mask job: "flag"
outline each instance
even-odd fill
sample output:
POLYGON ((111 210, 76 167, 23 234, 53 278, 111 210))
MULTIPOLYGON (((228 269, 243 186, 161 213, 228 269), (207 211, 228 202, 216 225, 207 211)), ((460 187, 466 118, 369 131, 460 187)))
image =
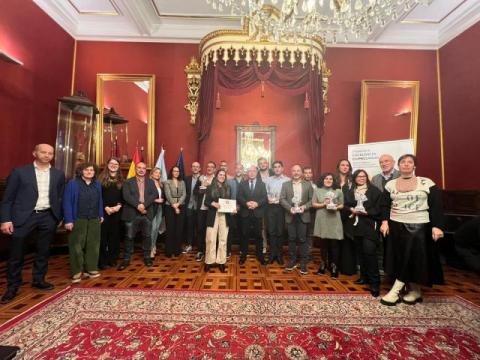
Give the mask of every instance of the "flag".
POLYGON ((176 165, 179 169, 180 171, 180 175, 183 180, 185 176, 184 160, 183 159, 183 148, 181 148, 180 153, 178 159, 177 157, 176 165))
POLYGON ((136 147, 129 170, 127 177, 127 179, 132 177, 136 176, 136 172, 135 170, 136 164, 138 164, 141 160, 141 156, 138 147, 136 147))
POLYGON ((163 145, 158 159, 155 166, 161 170, 161 181, 163 182, 167 180, 167 172, 165 164, 165 151, 163 147, 163 145))

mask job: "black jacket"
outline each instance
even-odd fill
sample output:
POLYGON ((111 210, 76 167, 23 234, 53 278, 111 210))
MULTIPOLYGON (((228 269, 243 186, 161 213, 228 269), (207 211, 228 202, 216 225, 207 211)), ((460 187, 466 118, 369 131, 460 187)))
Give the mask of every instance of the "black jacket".
MULTIPOLYGON (((29 164, 24 166, 13 169, 7 180, 6 189, 2 200, 0 204, 0 222, 13 222, 14 227, 24 224, 35 208, 38 198, 38 190, 34 164, 29 164)), ((49 198, 50 208, 52 213, 59 223, 63 217, 62 206, 62 200, 65 184, 65 174, 61 171, 51 166, 50 171, 49 198)))
MULTIPOLYGON (((122 193, 125 204, 124 203, 121 219, 124 221, 132 221, 139 213, 137 209, 139 202, 139 192, 136 177, 131 178, 126 180, 124 184, 123 183, 122 193)), ((144 205, 147 211, 146 215, 148 219, 152 220, 156 213, 156 205, 155 201, 159 196, 158 191, 153 180, 149 178, 145 178, 144 201, 144 205)))
MULTIPOLYGON (((213 201, 214 202, 218 202, 220 197, 214 193, 213 188, 214 185, 211 185, 206 188, 205 204, 208 208, 206 223, 206 227, 213 227, 215 222, 216 212, 217 214, 217 208, 211 205, 213 201)), ((231 222, 231 217, 229 213, 226 213, 227 226, 230 226, 231 222)), ((228 193, 225 198, 230 199, 231 197, 231 189, 227 183, 228 190, 229 188, 228 193)))
POLYGON ((347 220, 348 224, 353 230, 353 236, 374 236, 379 230, 380 226, 380 222, 382 219, 382 212, 383 194, 377 187, 370 183, 365 194, 368 200, 363 204, 368 215, 358 215, 358 222, 355 227, 354 224, 356 220, 355 216, 350 217, 351 212, 350 209, 355 207, 358 203, 355 199, 354 187, 345 191, 344 207, 343 211, 348 215, 347 220))
POLYGON ((254 216, 258 218, 263 218, 265 211, 266 206, 268 202, 266 186, 261 180, 257 179, 255 185, 254 191, 251 193, 249 186, 249 180, 243 180, 240 184, 238 188, 237 199, 238 205, 240 205, 240 217, 247 217, 253 212, 254 216), (246 203, 250 201, 254 201, 257 202, 259 206, 253 210, 248 209, 246 203))

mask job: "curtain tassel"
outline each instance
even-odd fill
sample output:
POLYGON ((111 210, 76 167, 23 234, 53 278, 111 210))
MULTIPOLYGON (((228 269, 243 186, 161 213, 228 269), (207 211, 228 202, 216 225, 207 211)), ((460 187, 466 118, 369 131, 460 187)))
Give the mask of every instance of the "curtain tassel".
POLYGON ((305 95, 304 105, 304 109, 309 109, 310 107, 310 102, 308 92, 306 92, 305 95))
POLYGON ((216 103, 216 109, 220 109, 221 107, 221 101, 220 94, 221 93, 217 92, 216 103))

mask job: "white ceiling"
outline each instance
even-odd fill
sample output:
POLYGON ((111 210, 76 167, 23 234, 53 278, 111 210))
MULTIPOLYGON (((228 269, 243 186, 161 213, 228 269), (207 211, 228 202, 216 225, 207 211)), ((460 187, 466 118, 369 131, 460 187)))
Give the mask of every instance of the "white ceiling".
MULTIPOLYGON (((226 14, 219 14, 208 5, 205 0, 32 0, 77 40, 130 41, 169 42, 181 42, 196 43, 209 32, 221 29, 241 29, 240 18, 226 14)), ((433 0, 429 6, 417 6, 394 22, 390 22, 385 28, 375 30, 372 35, 344 44, 340 43, 334 46, 361 47, 408 48, 419 49, 437 49, 480 20, 480 0, 433 0)))

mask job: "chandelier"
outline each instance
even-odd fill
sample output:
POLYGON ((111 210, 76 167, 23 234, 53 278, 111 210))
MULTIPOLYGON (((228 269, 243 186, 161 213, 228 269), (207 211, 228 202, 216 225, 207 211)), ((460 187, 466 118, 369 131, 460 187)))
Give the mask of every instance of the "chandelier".
POLYGON ((419 4, 429 5, 433 0, 206 0, 211 7, 221 13, 228 12, 232 15, 239 15, 249 21, 249 25, 255 29, 255 33, 258 39, 279 42, 285 39, 292 39, 296 41, 306 39, 321 39, 326 42, 331 43, 342 41, 348 42, 351 37, 358 39, 362 36, 371 35, 378 27, 383 27, 391 21, 395 21, 419 4))

